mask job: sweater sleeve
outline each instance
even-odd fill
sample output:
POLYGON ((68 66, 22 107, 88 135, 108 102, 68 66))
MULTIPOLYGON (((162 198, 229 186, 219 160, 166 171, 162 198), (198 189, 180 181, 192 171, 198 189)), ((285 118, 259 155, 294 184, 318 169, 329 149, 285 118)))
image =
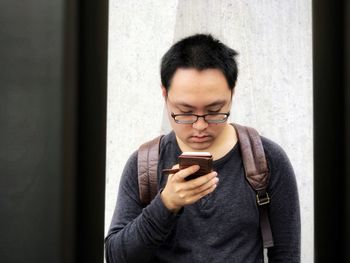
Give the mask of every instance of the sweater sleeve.
POLYGON ((123 262, 151 262, 156 250, 166 239, 176 221, 179 215, 175 215, 168 211, 161 201, 159 192, 149 205, 144 208, 141 204, 139 197, 137 175, 137 151, 129 159, 124 169, 120 182, 116 207, 114 213, 108 233, 105 241, 106 259, 108 263, 123 262))
POLYGON ((291 164, 286 154, 281 147, 272 142, 265 139, 265 142, 269 142, 264 146, 270 170, 270 183, 268 189, 271 199, 269 206, 269 215, 274 241, 274 247, 268 249, 268 253, 269 263, 282 262, 287 263, 291 262, 295 263, 300 262, 300 231, 301 233, 299 199, 295 175, 291 164))

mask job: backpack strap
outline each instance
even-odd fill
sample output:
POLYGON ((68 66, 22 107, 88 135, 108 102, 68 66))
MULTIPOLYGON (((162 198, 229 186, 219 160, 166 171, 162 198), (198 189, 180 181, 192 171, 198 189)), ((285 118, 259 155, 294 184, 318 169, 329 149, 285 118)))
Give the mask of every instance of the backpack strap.
POLYGON ((139 194, 142 205, 148 205, 157 194, 158 190, 157 173, 158 162, 159 156, 159 149, 160 141, 163 136, 163 134, 154 139, 141 145, 138 151, 138 172, 139 194))
POLYGON ((269 181, 269 171, 265 155, 260 136, 256 130, 252 128, 243 126, 237 124, 233 124, 237 132, 242 155, 246 178, 250 185, 256 191, 256 198, 260 219, 260 226, 264 247, 273 247, 273 238, 268 215, 268 205, 270 202, 270 198, 267 192, 267 188, 269 181))

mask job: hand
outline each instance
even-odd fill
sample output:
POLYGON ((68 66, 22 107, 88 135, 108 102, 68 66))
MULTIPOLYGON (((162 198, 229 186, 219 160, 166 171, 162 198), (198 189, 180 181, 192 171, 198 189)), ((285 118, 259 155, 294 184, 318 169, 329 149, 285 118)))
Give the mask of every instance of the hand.
MULTIPOLYGON (((216 187, 219 180, 216 172, 211 172, 207 174, 192 180, 186 181, 185 178, 199 170, 200 167, 197 165, 193 165, 174 174, 169 174, 167 182, 165 187, 161 194, 161 198, 163 202, 167 209, 175 213, 176 213, 184 206, 192 204, 199 200, 201 198, 213 192, 216 187)), ((172 168, 178 167, 177 165, 172 168)))

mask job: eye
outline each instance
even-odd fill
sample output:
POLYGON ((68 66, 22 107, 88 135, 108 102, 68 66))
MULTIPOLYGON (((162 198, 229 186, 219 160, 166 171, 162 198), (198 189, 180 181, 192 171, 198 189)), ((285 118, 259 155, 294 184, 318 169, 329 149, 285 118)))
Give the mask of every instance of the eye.
POLYGON ((183 114, 192 114, 193 112, 194 111, 190 110, 179 109, 180 113, 183 114))
POLYGON ((221 110, 221 108, 217 109, 214 109, 208 110, 208 113, 219 113, 221 110))

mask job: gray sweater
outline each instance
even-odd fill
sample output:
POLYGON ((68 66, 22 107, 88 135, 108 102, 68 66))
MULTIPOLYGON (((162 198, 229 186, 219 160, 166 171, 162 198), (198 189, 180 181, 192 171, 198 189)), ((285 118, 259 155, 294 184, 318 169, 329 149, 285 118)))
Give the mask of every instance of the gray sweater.
MULTIPOLYGON (((105 240, 106 250, 106 258, 108 263, 122 262, 174 262, 178 263, 195 262, 231 262, 248 263, 263 262, 263 247, 259 224, 259 215, 254 192, 244 177, 244 170, 238 142, 231 151, 219 160, 214 161, 214 170, 218 172, 220 181, 215 191, 194 204, 185 207, 176 215, 170 213, 162 203, 159 193, 147 207, 142 207, 139 198, 137 175, 137 151, 130 157, 123 171, 119 189, 117 203, 108 234, 105 240)), ((269 262, 300 262, 300 216, 298 195, 295 177, 292 167, 284 151, 274 142, 262 137, 263 144, 270 170, 270 181, 268 190, 271 200, 269 207, 269 216, 273 234, 275 247, 268 249, 269 262)), ((160 157, 158 166, 158 184, 160 189, 165 186, 167 177, 159 172, 165 168, 170 168, 176 163, 181 151, 176 141, 175 134, 171 132, 162 139, 160 147, 160 157)))

